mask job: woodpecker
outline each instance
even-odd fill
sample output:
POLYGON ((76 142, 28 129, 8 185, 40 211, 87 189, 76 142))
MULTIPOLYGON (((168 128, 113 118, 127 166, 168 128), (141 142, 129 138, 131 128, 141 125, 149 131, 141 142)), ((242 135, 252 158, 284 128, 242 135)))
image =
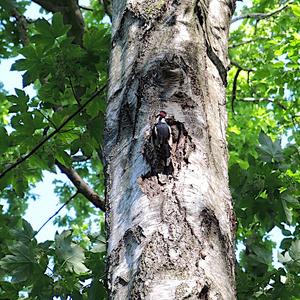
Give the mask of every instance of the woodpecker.
POLYGON ((164 165, 164 167, 168 168, 170 164, 171 149, 172 141, 172 135, 171 128, 167 123, 165 119, 165 118, 167 114, 165 111, 160 111, 160 112, 157 116, 156 122, 153 129, 153 138, 154 144, 158 157, 163 161, 164 165))

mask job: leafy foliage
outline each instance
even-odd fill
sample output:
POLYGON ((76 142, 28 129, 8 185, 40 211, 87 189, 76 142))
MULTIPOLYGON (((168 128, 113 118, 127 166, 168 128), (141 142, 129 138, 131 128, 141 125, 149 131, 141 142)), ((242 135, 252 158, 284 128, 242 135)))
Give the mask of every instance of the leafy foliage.
MULTIPOLYGON (((228 140, 230 155, 229 167, 230 185, 235 206, 238 227, 237 232, 237 245, 241 249, 237 269, 238 299, 299 299, 300 291, 299 267, 300 261, 299 193, 300 189, 299 150, 299 67, 299 1, 277 1, 253 0, 250 6, 242 8, 237 14, 268 13, 268 17, 246 18, 234 24, 230 38, 230 56, 232 67, 229 73, 228 104, 229 117, 228 140), (270 236, 270 232, 278 227, 284 237, 278 248, 270 236), (274 249, 278 249, 278 261, 274 254, 274 249), (237 70, 239 75, 234 83, 237 70)), ((45 177, 45 171, 57 173, 56 162, 72 168, 101 196, 104 192, 103 167, 101 163, 102 132, 104 127, 105 95, 100 95, 27 159, 0 179, 1 198, 5 207, 0 209, 0 299, 24 299, 52 299, 56 296, 62 299, 105 299, 104 275, 106 246, 102 215, 81 195, 77 195, 73 201, 69 201, 75 193, 75 188, 67 182, 55 181, 55 192, 71 213, 63 218, 55 218, 56 225, 71 228, 55 235, 54 240, 38 242, 30 224, 22 219, 29 199, 33 198, 32 188, 45 177), (90 231, 95 225, 100 233, 95 234, 90 231)), ((29 7, 30 1, 3 0, 0 4, 0 58, 17 57, 12 69, 23 73, 23 87, 32 85, 37 93, 33 98, 17 88, 14 95, 9 95, 0 85, 0 173, 25 156, 48 135, 53 132, 71 115, 88 100, 93 93, 107 81, 107 64, 109 52, 110 26, 103 6, 96 0, 91 1, 91 10, 83 12, 85 27, 82 44, 76 44, 70 33, 71 25, 65 24, 63 15, 59 13, 48 13, 41 18, 26 23, 26 37, 21 17, 29 7)))
MULTIPOLYGON (((73 212, 65 218, 57 218, 56 223, 61 226, 66 226, 73 229, 55 235, 54 241, 37 242, 33 228, 21 217, 27 207, 27 200, 35 197, 30 190, 46 175, 45 171, 57 173, 56 161, 74 169, 101 197, 104 192, 103 169, 99 155, 101 156, 102 132, 104 127, 105 95, 102 94, 93 99, 88 105, 31 156, 0 179, 1 197, 5 207, 0 216, 1 231, 0 262, 0 299, 20 299, 19 290, 26 299, 51 299, 56 296, 62 299, 99 299, 107 297, 104 286, 105 235, 103 228, 103 215, 80 194, 66 206, 73 212), (96 235, 91 230, 99 231, 96 235)), ((25 156, 48 135, 56 131, 59 126, 91 97, 107 80, 107 63, 109 51, 110 25, 103 22, 104 14, 102 10, 102 17, 93 18, 94 12, 86 12, 85 32, 82 45, 75 44, 69 33, 71 25, 64 24, 62 14, 56 13, 27 23, 27 44, 20 40, 17 19, 12 18, 12 10, 21 14, 26 11, 30 2, 6 0, 0 4, 1 19, 4 23, 1 29, 3 48, 0 44, 0 56, 6 58, 18 55, 11 71, 20 71, 23 75, 23 88, 32 84, 37 94, 32 98, 22 90, 16 88, 13 96, 1 89, 0 132, 0 173, 25 156)), ((62 203, 66 203, 77 190, 69 183, 57 181, 55 191, 62 203)), ((99 7, 96 0, 92 7, 99 7)))
POLYGON ((231 84, 228 92, 229 118, 228 137, 230 153, 230 184, 238 223, 237 240, 238 247, 243 249, 240 254, 237 272, 238 299, 298 299, 300 284, 298 273, 297 257, 299 240, 299 214, 300 210, 299 193, 300 189, 299 154, 299 93, 297 71, 298 50, 294 47, 299 44, 299 17, 297 13, 299 6, 296 1, 292 4, 281 1, 280 6, 277 1, 263 1, 253 0, 251 8, 243 7, 241 14, 279 11, 265 19, 256 20, 246 17, 237 28, 232 30, 230 41, 230 57, 234 64, 229 77, 231 84), (279 228, 284 237, 278 248, 270 239, 270 232, 275 228, 279 228), (236 97, 232 99, 233 79, 238 69, 241 69, 237 80, 236 97), (276 256, 276 248, 278 252, 278 260, 276 256))
POLYGON ((86 244, 84 248, 77 243, 73 241, 73 236, 71 231, 64 231, 60 234, 56 232, 55 241, 47 240, 39 244, 35 238, 35 233, 30 224, 21 218, 15 218, 13 229, 11 229, 12 221, 7 215, 2 212, 0 216, 2 226, 0 234, 1 240, 1 244, 0 275, 2 279, 0 282, 0 291, 1 299, 19 299, 18 291, 24 289, 29 299, 51 299, 55 296, 59 296, 63 299, 67 299, 67 297, 74 297, 74 299, 99 299, 99 295, 95 294, 95 290, 101 290, 101 295, 105 296, 103 282, 105 251, 105 247, 99 247, 99 243, 105 246, 104 231, 102 230, 98 236, 85 236, 86 244), (80 294, 79 295, 79 291, 84 291, 80 294))

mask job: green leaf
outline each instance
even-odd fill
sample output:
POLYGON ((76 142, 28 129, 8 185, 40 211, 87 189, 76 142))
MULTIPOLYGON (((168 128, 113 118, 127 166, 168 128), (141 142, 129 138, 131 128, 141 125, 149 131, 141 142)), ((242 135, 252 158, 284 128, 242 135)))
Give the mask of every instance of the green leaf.
POLYGON ((40 34, 36 34, 31 37, 31 41, 37 45, 41 46, 39 47, 50 48, 55 43, 55 39, 51 37, 50 38, 46 35, 40 34))
POLYGON ((63 17, 61 13, 55 13, 52 18, 52 31, 55 37, 61 36, 67 33, 71 27, 70 25, 64 25, 63 21, 63 17))
POLYGON ((61 263, 61 267, 70 272, 74 272, 77 274, 85 273, 89 271, 84 264, 85 257, 83 249, 78 245, 72 242, 71 237, 71 231, 64 231, 60 234, 56 233, 55 238, 56 250, 56 254, 58 259, 61 263))
POLYGON ((83 296, 79 291, 75 291, 72 295, 72 298, 70 299, 75 300, 83 300, 84 299, 83 296))
POLYGON ((15 4, 16 4, 14 0, 2 0, 0 4, 0 7, 4 7, 3 8, 9 11, 13 9, 15 9, 15 4))
POLYGON ((286 216, 287 222, 288 224, 292 224, 292 220, 293 214, 291 209, 287 207, 287 204, 286 203, 283 199, 281 200, 284 211, 286 216))
POLYGON ((289 250, 289 254, 291 258, 295 261, 298 266, 300 266, 300 240, 295 240, 297 241, 293 241, 291 246, 289 250))
POLYGON ((67 153, 66 151, 57 151, 56 155, 55 153, 55 158, 61 163, 66 166, 70 167, 72 163, 72 159, 71 158, 67 153))
POLYGON ((272 261, 272 253, 268 250, 258 246, 253 245, 252 248, 257 257, 256 256, 256 260, 267 265, 271 263, 272 261))
POLYGON ((21 111, 21 106, 17 104, 18 105, 14 105, 9 108, 9 113, 16 113, 20 111, 21 111))
POLYGON ((15 63, 13 63, 10 70, 13 71, 22 71, 26 70, 31 67, 31 64, 29 60, 25 59, 18 59, 20 60, 16 60, 15 63))
POLYGON ((283 249, 289 249, 293 240, 291 239, 293 238, 285 238, 281 241, 280 248, 283 249))
POLYGON ((22 76, 22 84, 23 88, 29 85, 35 81, 37 76, 33 76, 35 75, 30 72, 29 71, 25 72, 22 76))
POLYGON ((299 5, 289 4, 289 5, 292 9, 293 13, 297 16, 300 17, 300 6, 299 5))
POLYGON ((263 131, 261 131, 259 137, 260 146, 257 147, 257 150, 260 152, 262 160, 266 162, 281 161, 283 160, 283 156, 280 141, 276 141, 273 143, 270 137, 266 135, 263 131))
POLYGON ((270 72, 268 68, 266 67, 268 66, 264 66, 264 68, 260 69, 255 72, 255 76, 259 79, 263 79, 268 76, 269 76, 270 72))
POLYGON ((36 268, 38 268, 36 255, 37 255, 35 248, 33 248, 31 242, 28 246, 21 242, 16 242, 15 244, 10 246, 9 250, 11 254, 5 255, 0 261, 0 267, 7 271, 12 278, 13 282, 21 282, 26 280, 32 277, 36 268))
POLYGON ((282 228, 281 227, 282 234, 285 236, 291 236, 292 234, 293 233, 289 230, 282 228))
POLYGON ((19 292, 17 287, 15 283, 4 281, 0 281, 0 288, 1 286, 0 293, 0 299, 5 300, 19 300, 19 292))
POLYGON ((4 127, 0 127, 0 155, 6 151, 9 147, 9 137, 5 128, 4 127))
POLYGON ((55 40, 55 36, 52 30, 52 28, 48 21, 47 21, 44 19, 37 19, 39 20, 35 21, 35 27, 39 34, 35 35, 32 40, 35 44, 41 46, 42 44, 45 48, 46 46, 49 48, 54 44, 55 40))
POLYGON ((53 286, 53 279, 50 277, 44 274, 43 274, 38 277, 33 282, 32 288, 30 294, 30 299, 36 299, 40 300, 47 299, 53 299, 53 292, 52 288, 48 288, 53 286))
POLYGON ((31 224, 24 219, 22 220, 23 230, 24 236, 26 236, 30 241, 34 236, 35 232, 32 227, 31 224))
POLYGON ((35 21, 35 27, 37 31, 43 35, 48 36, 52 36, 52 33, 51 26, 47 20, 43 18, 35 21))
POLYGON ((28 243, 33 242, 31 243, 36 243, 36 241, 34 240, 32 241, 33 238, 35 234, 35 232, 32 227, 30 223, 29 223, 24 219, 22 219, 22 228, 12 228, 10 231, 12 235, 16 240, 26 243, 24 244, 28 243))
POLYGON ((71 144, 74 140, 78 139, 79 135, 77 133, 73 132, 64 132, 59 134, 59 138, 65 143, 67 144, 71 144))
POLYGON ((50 240, 47 240, 43 242, 38 244, 38 247, 42 249, 47 251, 52 246, 54 242, 50 240))
POLYGON ((284 263, 282 264, 290 262, 292 260, 290 256, 288 251, 287 250, 283 256, 282 254, 278 252, 278 256, 277 254, 279 262, 284 263))
POLYGON ((283 199, 293 207, 299 207, 299 201, 294 195, 290 194, 287 192, 286 192, 282 194, 281 197, 283 199))
POLYGON ((105 238, 100 236, 100 237, 97 238, 97 242, 94 245, 90 251, 93 253, 99 253, 106 252, 106 242, 105 238))
POLYGON ((102 300, 107 299, 107 294, 106 290, 103 285, 99 280, 100 279, 94 279, 92 282, 90 287, 88 291, 88 300, 102 300))
POLYGON ((20 52, 25 58, 35 58, 35 59, 37 58, 37 54, 35 49, 32 45, 28 45, 30 46, 27 46, 21 49, 20 52))

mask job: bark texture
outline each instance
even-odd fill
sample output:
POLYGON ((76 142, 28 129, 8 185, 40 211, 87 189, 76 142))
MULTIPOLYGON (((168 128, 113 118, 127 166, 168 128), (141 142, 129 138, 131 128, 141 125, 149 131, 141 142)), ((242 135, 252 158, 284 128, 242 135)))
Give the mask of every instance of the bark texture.
POLYGON ((108 246, 108 282, 111 299, 235 299, 234 256, 234 219, 230 194, 228 186, 227 163, 225 89, 228 63, 227 52, 227 42, 228 30, 233 8, 233 0, 115 0, 113 6, 112 51, 110 65, 110 78, 104 152, 106 158, 107 184, 107 226, 109 235, 108 246), (156 115, 161 109, 169 114, 168 121, 172 128, 173 141, 172 148, 172 161, 173 171, 171 175, 160 174, 153 176, 151 170, 157 157, 150 137, 156 115))

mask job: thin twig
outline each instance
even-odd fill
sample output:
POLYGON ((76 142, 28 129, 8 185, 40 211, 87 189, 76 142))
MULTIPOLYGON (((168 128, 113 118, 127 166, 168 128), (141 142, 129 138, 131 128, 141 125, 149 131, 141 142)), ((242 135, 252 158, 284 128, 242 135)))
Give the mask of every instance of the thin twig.
POLYGON ((273 102, 275 101, 271 98, 265 98, 261 97, 263 98, 246 97, 244 98, 237 99, 240 101, 247 102, 253 102, 257 103, 262 102, 273 102))
POLYGON ((237 17, 232 19, 231 24, 238 21, 243 19, 252 18, 256 20, 260 20, 268 18, 276 14, 277 14, 288 7, 289 5, 289 4, 293 3, 293 1, 289 1, 284 5, 275 10, 272 11, 268 13, 250 13, 243 15, 237 17))
POLYGON ((232 66, 234 66, 238 68, 239 69, 250 72, 254 71, 254 69, 247 68, 242 66, 238 63, 234 61, 230 60, 232 61, 230 62, 232 66))
POLYGON ((70 84, 73 95, 78 105, 81 106, 80 99, 74 89, 71 77, 68 77, 70 84))
POLYGON ((232 92, 231 101, 231 106, 233 115, 235 113, 234 108, 234 102, 236 98, 237 83, 238 77, 240 73, 243 70, 240 68, 238 68, 234 77, 233 82, 232 92))
POLYGON ((82 10, 93 11, 91 12, 95 11, 91 8, 85 6, 79 5, 79 8, 84 9, 82 10))
POLYGON ((275 99, 269 98, 258 98, 246 97, 244 98, 238 99, 239 101, 246 102, 260 103, 261 102, 268 102, 273 103, 277 105, 282 108, 282 109, 287 110, 287 109, 284 105, 279 102, 274 100, 275 99))
POLYGON ((60 211, 74 199, 79 193, 79 191, 78 191, 70 197, 54 214, 48 218, 36 232, 33 237, 34 238, 43 228, 44 227, 45 227, 47 223, 57 215, 58 215, 60 211))
POLYGON ((250 84, 250 72, 252 71, 248 70, 247 73, 247 81, 248 87, 250 84))
MULTIPOLYGON (((275 100, 271 98, 258 98, 246 97, 244 98, 238 99, 238 101, 254 103, 266 102, 273 103, 273 104, 278 106, 283 109, 283 110, 288 111, 288 108, 284 105, 278 101, 275 100)), ((294 115, 290 113, 289 114, 290 116, 294 127, 297 127, 297 124, 295 120, 298 118, 300 118, 300 116, 294 115)))
POLYGON ((251 43, 261 40, 269 40, 268 38, 260 37, 259 38, 251 39, 245 41, 239 42, 241 43, 232 44, 227 47, 230 49, 237 48, 237 47, 245 45, 251 43))
POLYGON ((251 39, 251 40, 244 41, 239 43, 233 44, 228 46, 229 49, 238 48, 236 47, 242 46, 246 44, 247 44, 251 43, 255 41, 255 39, 251 39))
POLYGON ((4 177, 7 173, 25 161, 34 154, 49 140, 55 135, 68 123, 78 114, 95 98, 103 92, 107 85, 105 84, 104 86, 97 91, 80 107, 72 114, 59 126, 51 133, 43 138, 43 140, 38 144, 27 154, 22 157, 12 164, 0 174, 0 179, 4 177))
POLYGON ((49 117, 44 114, 43 113, 41 110, 37 109, 38 112, 52 125, 54 129, 57 129, 57 127, 49 117))

